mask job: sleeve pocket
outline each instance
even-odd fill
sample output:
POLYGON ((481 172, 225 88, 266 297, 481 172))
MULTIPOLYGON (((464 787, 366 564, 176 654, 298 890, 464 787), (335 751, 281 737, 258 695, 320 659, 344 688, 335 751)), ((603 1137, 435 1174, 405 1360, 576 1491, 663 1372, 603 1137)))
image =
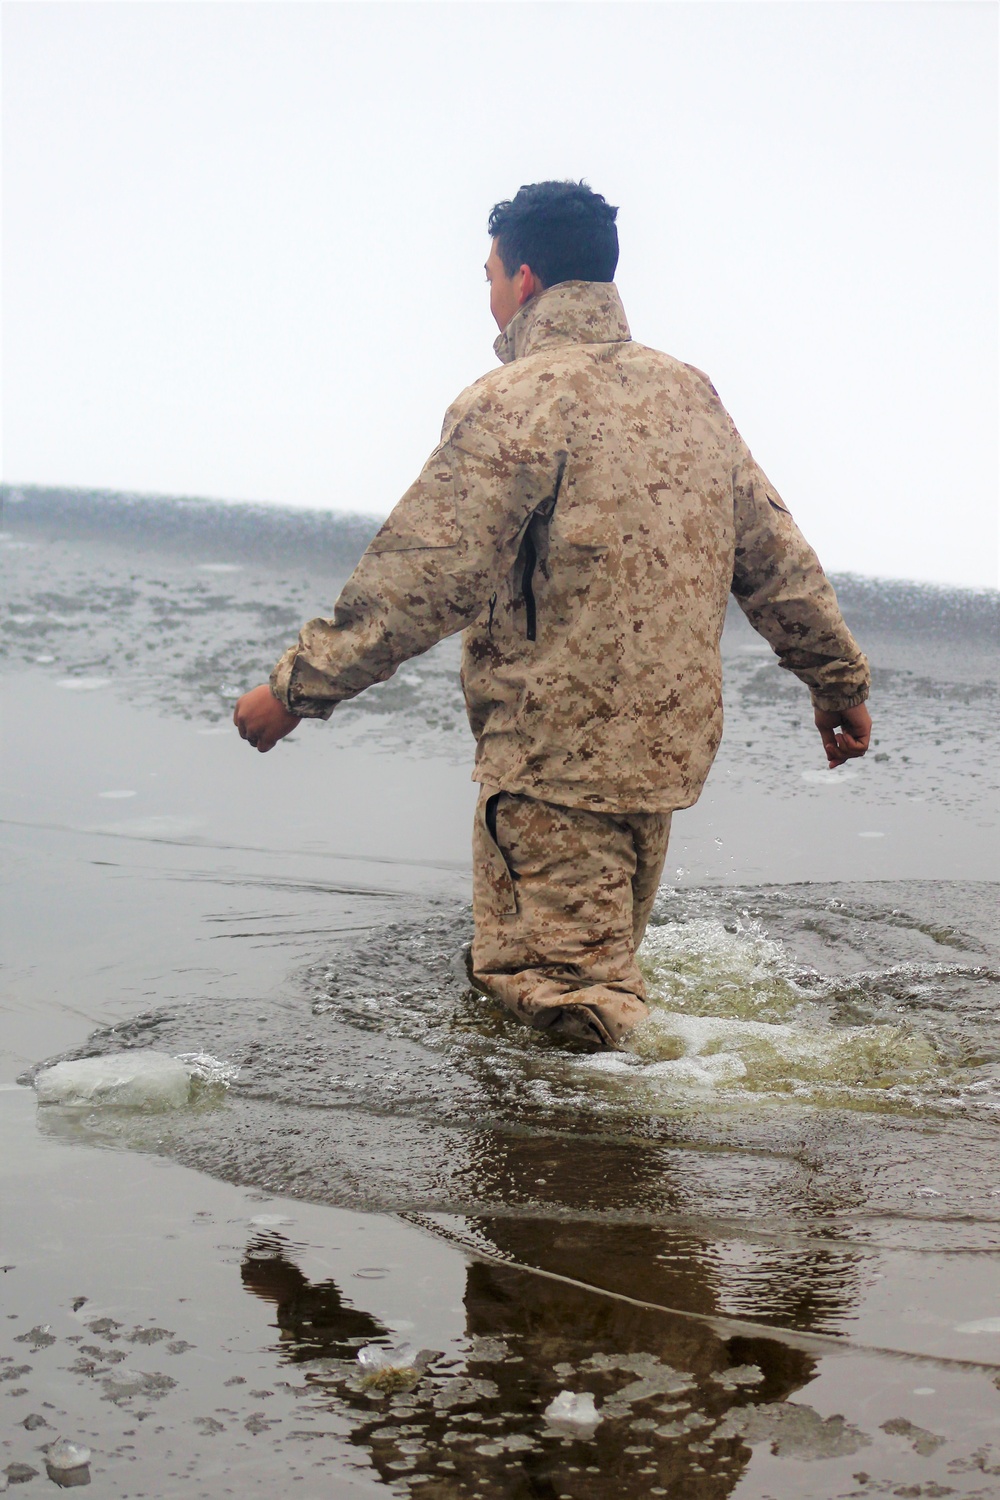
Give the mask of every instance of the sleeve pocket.
POLYGON ((442 446, 432 454, 419 477, 401 499, 370 545, 369 551, 376 554, 396 552, 452 548, 457 545, 461 534, 458 518, 452 458, 442 446))

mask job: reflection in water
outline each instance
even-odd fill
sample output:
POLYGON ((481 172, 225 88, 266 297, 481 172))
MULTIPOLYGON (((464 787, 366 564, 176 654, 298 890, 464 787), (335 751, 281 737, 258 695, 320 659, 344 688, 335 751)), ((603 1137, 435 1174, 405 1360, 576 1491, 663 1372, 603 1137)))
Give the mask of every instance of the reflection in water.
POLYGON ((386 1327, 367 1313, 345 1304, 337 1284, 331 1280, 312 1285, 286 1253, 281 1239, 274 1235, 259 1235, 247 1249, 241 1268, 242 1283, 254 1295, 275 1305, 281 1341, 289 1346, 288 1353, 297 1363, 323 1356, 348 1359, 354 1358, 358 1347, 386 1336, 386 1327))
MULTIPOLYGON (((465 1297, 466 1337, 462 1344, 429 1360, 414 1389, 390 1397, 366 1387, 356 1350, 373 1339, 389 1340, 379 1320, 348 1306, 332 1280, 310 1286, 275 1236, 252 1242, 242 1268, 243 1281, 255 1295, 275 1302, 283 1356, 304 1366, 314 1410, 331 1408, 351 1421, 353 1441, 367 1450, 380 1476, 425 1496, 605 1497, 617 1488, 626 1495, 663 1494, 706 1500, 731 1494, 751 1455, 740 1436, 739 1410, 781 1402, 813 1376, 811 1356, 769 1339, 721 1339, 697 1321, 639 1309, 583 1288, 558 1285, 516 1267, 474 1262, 468 1267, 465 1297), (596 1429, 575 1431, 545 1420, 551 1400, 565 1390, 592 1393, 601 1419, 596 1429)), ((576 1225, 562 1234, 552 1224, 507 1222, 497 1232, 498 1250, 537 1253, 563 1274, 580 1278, 615 1259, 606 1227, 576 1225)), ((635 1242, 620 1267, 633 1295, 646 1296, 651 1291, 635 1242)), ((711 1304, 711 1289, 696 1290, 697 1267, 691 1264, 685 1281, 700 1302, 711 1304)), ((663 1288, 650 1259, 657 1292, 663 1288)))

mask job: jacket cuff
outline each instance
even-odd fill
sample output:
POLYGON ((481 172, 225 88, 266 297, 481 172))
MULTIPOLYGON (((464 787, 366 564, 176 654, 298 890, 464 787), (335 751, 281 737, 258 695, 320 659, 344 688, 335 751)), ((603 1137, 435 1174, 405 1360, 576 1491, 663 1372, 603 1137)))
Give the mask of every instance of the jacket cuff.
POLYGON ((337 705, 326 700, 310 699, 295 691, 294 673, 298 652, 298 647, 291 647, 285 652, 271 673, 269 680, 271 691, 288 712, 302 718, 329 719, 337 705))
POLYGON ((853 695, 846 696, 842 694, 833 695, 811 692, 813 708, 825 712, 836 712, 857 707, 864 703, 869 698, 869 688, 866 686, 853 695))

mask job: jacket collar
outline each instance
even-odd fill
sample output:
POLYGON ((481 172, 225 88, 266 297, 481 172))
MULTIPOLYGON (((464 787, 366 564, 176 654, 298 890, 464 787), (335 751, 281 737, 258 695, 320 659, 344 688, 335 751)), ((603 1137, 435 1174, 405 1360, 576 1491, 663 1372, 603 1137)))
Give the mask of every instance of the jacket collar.
POLYGON ((516 314, 494 343, 494 349, 501 362, 505 364, 543 348, 562 345, 624 342, 632 338, 615 283, 567 281, 552 286, 529 300, 516 314))

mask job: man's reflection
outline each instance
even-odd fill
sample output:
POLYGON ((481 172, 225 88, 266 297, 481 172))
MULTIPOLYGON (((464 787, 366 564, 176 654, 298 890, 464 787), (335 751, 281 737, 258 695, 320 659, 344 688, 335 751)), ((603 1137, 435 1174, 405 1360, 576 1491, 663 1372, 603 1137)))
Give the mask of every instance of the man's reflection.
POLYGON ((286 1253, 282 1240, 277 1235, 261 1235, 247 1248, 241 1268, 243 1285, 257 1297, 275 1305, 277 1324, 287 1357, 296 1362, 303 1362, 320 1357, 353 1359, 360 1345, 385 1337, 387 1331, 384 1325, 372 1316, 345 1303, 339 1288, 333 1280, 311 1284, 286 1253))
MULTIPOLYGON (((452 1500, 479 1494, 511 1500, 569 1495, 585 1500, 606 1500, 613 1484, 629 1495, 661 1493, 689 1500, 723 1500, 736 1485, 750 1455, 738 1438, 704 1441, 731 1405, 749 1400, 781 1400, 812 1377, 812 1359, 773 1340, 721 1339, 700 1321, 638 1308, 585 1287, 565 1285, 512 1266, 475 1262, 468 1267, 465 1299, 468 1341, 460 1365, 449 1355, 430 1368, 413 1391, 384 1398, 364 1389, 351 1373, 359 1345, 389 1338, 379 1319, 347 1304, 336 1282, 309 1283, 273 1234, 251 1243, 242 1268, 243 1282, 254 1295, 275 1304, 285 1357, 300 1364, 322 1355, 346 1360, 337 1402, 355 1411, 354 1441, 366 1448, 386 1483, 420 1476, 422 1495, 452 1500), (563 1389, 594 1392, 599 1406, 617 1414, 583 1437, 548 1428, 541 1414, 563 1389), (725 1386, 716 1376, 755 1365, 750 1385, 725 1386)), ((539 1239, 548 1236, 555 1259, 568 1254, 577 1272, 607 1263, 609 1225, 493 1222, 509 1254, 523 1234, 537 1252, 539 1239), (573 1232, 560 1247, 560 1227, 573 1232)))

